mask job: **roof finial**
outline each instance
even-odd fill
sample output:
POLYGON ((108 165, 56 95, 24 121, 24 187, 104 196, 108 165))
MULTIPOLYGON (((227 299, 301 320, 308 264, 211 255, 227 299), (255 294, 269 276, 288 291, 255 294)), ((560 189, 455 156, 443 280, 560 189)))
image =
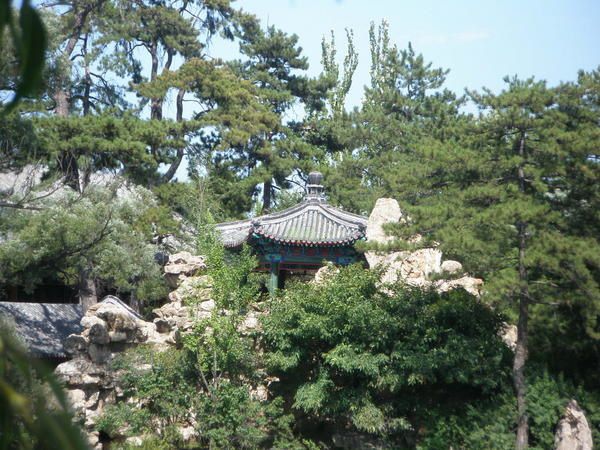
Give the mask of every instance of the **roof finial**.
POLYGON ((305 200, 325 201, 324 187, 322 184, 323 176, 320 172, 314 171, 309 173, 308 178, 308 182, 306 186, 306 193, 305 200))

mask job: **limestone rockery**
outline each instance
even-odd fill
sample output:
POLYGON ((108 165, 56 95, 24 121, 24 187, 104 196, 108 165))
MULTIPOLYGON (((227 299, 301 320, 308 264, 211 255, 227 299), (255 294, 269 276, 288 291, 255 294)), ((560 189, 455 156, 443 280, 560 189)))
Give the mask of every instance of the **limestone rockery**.
MULTIPOLYGON (((182 334, 190 330, 196 320, 210 317, 216 303, 211 298, 211 280, 205 273, 206 266, 203 257, 181 252, 170 256, 164 270, 168 283, 175 288, 169 295, 169 302, 153 311, 153 322, 146 321, 136 312, 116 297, 110 295, 88 309, 81 322, 83 330, 80 334, 72 334, 66 339, 65 346, 72 359, 57 366, 55 373, 67 388, 66 393, 78 421, 82 423, 92 448, 102 449, 96 424, 106 405, 113 404, 124 399, 124 394, 119 382, 121 373, 112 369, 110 363, 118 354, 134 346, 142 344, 151 345, 158 351, 164 351, 179 345, 182 334), (195 301, 189 301, 193 294, 195 301)), ((242 322, 243 331, 249 332, 259 326, 257 312, 249 312, 242 322)), ((179 429, 184 439, 192 439, 195 434, 193 424, 182 423, 179 429)), ((135 444, 140 438, 129 438, 130 444, 135 444)))

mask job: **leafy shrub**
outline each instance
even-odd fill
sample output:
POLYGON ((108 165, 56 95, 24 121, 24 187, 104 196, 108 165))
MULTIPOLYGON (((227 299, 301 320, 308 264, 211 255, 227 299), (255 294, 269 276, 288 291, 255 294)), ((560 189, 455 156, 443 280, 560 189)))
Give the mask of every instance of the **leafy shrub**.
MULTIPOLYGON (((452 412, 441 410, 430 411, 427 430, 417 448, 421 450, 433 450, 451 446, 458 449, 488 449, 509 450, 514 448, 516 421, 516 401, 510 385, 506 383, 502 392, 489 398, 465 404, 463 408, 452 412)), ((530 449, 537 450, 552 448, 556 426, 563 414, 569 400, 574 397, 584 410, 589 424, 592 430, 594 443, 600 436, 600 397, 596 394, 584 391, 581 387, 576 387, 560 376, 556 377, 538 368, 529 378, 527 398, 530 429, 530 449)))
POLYGON ((445 294, 410 289, 400 285, 393 287, 394 294, 383 293, 378 287, 378 274, 355 265, 342 270, 325 285, 298 284, 270 304, 270 314, 263 320, 266 360, 270 369, 281 378, 281 392, 292 397, 294 408, 309 420, 322 424, 334 422, 336 428, 356 430, 388 437, 392 446, 411 441, 410 434, 418 434, 427 410, 445 403, 453 404, 491 394, 500 387, 508 373, 507 350, 497 336, 502 318, 464 291, 455 291, 445 294))

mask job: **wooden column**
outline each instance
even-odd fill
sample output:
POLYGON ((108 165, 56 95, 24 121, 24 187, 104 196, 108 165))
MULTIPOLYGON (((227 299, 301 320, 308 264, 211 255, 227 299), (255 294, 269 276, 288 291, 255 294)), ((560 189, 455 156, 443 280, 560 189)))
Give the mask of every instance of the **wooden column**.
POLYGON ((279 263, 277 262, 271 262, 270 267, 269 291, 272 298, 273 297, 274 297, 276 293, 278 287, 279 275, 279 263))

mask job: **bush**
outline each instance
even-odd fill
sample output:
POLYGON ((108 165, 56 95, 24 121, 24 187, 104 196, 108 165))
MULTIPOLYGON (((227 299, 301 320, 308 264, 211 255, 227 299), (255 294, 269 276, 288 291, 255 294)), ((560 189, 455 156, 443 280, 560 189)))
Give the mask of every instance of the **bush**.
MULTIPOLYGON (((476 402, 469 402, 462 408, 453 412, 434 410, 429 416, 427 430, 422 441, 416 447, 420 450, 434 450, 451 447, 459 449, 486 449, 509 450, 514 448, 516 421, 516 401, 510 385, 506 383, 502 392, 489 398, 476 402)), ((534 369, 528 380, 528 391, 527 395, 530 430, 530 449, 535 450, 545 450, 553 447, 555 430, 569 400, 574 397, 584 410, 593 434, 593 439, 596 443, 600 437, 600 397, 573 385, 560 376, 555 377, 540 369, 534 369)))
POLYGON ((408 444, 417 437, 428 410, 447 404, 459 404, 491 394, 498 390, 509 373, 508 351, 497 336, 502 318, 463 290, 442 294, 395 286, 391 295, 378 288, 378 274, 355 265, 344 269, 326 285, 298 284, 286 291, 270 304, 270 313, 263 322, 268 367, 281 379, 281 394, 292 396, 294 409, 308 420, 330 428, 351 429, 384 437, 393 445, 408 444))

